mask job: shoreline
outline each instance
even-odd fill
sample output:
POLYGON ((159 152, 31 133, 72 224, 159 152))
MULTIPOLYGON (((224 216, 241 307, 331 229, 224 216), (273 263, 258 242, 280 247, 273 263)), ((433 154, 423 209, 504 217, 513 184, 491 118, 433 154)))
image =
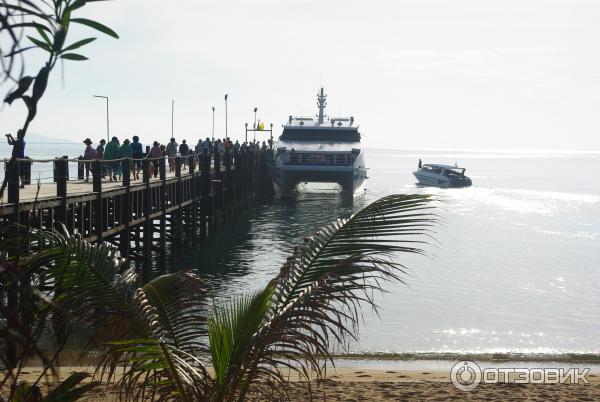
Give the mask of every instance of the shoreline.
POLYGON ((560 367, 564 368, 575 367, 585 367, 594 372, 600 372, 600 354, 594 353, 468 353, 446 352, 421 352, 399 353, 377 352, 367 352, 363 353, 349 353, 332 355, 337 367, 353 367, 377 369, 440 370, 449 370, 456 363, 462 361, 474 361, 482 367, 518 367, 525 368, 548 367, 560 367))
MULTIPOLYGON (((371 401, 380 402, 392 400, 483 400, 487 401, 524 400, 600 400, 600 373, 590 373, 586 376, 589 384, 521 384, 501 382, 481 384, 474 391, 458 391, 451 382, 449 371, 399 370, 383 370, 352 368, 327 369, 326 377, 318 381, 311 381, 310 391, 306 383, 300 383, 292 377, 288 389, 290 401, 305 401, 310 399, 326 401, 371 401)), ((119 400, 119 390, 111 386, 101 385, 86 396, 86 401, 95 402, 111 402, 119 400)), ((74 371, 89 371, 92 367, 76 366, 62 366, 60 372, 60 378, 64 379, 74 371)), ((22 375, 24 380, 35 380, 40 373, 41 367, 32 366, 24 369, 22 375)), ((43 388, 56 386, 56 379, 49 378, 50 382, 43 384, 43 388)), ((258 400, 270 400, 268 395, 257 395, 258 400)))
POLYGON ((600 364, 600 353, 584 353, 570 352, 548 353, 503 352, 352 352, 348 353, 332 353, 333 359, 386 360, 446 360, 450 361, 463 360, 477 360, 489 362, 512 361, 535 362, 554 362, 577 363, 596 363, 600 364))

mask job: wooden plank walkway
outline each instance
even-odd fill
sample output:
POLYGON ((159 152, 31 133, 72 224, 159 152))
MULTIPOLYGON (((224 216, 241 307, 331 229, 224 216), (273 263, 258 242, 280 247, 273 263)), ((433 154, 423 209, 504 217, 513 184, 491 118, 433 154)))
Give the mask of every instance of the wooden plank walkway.
MULTIPOLYGON (((141 179, 131 180, 130 170, 131 162, 122 161, 123 179, 119 181, 112 181, 91 175, 89 183, 82 180, 68 180, 69 164, 79 162, 60 159, 47 161, 54 166, 55 183, 30 184, 19 190, 18 169, 10 170, 9 185, 0 204, 0 227, 15 223, 45 230, 52 230, 64 225, 70 233, 77 233, 91 242, 109 241, 119 246, 124 257, 140 257, 143 249, 144 266, 149 267, 149 252, 153 250, 154 234, 163 239, 170 237, 180 237, 185 228, 194 236, 205 237, 219 225, 229 220, 242 209, 244 204, 256 197, 262 198, 272 193, 271 181, 267 179, 269 169, 267 165, 272 162, 272 150, 223 153, 218 152, 186 157, 177 157, 174 161, 174 171, 168 173, 166 157, 153 160, 158 177, 148 177, 149 159, 142 160, 141 179), (194 162, 184 170, 184 161, 194 162), (136 251, 130 254, 135 242, 136 251)), ((106 161, 92 161, 92 171, 100 172, 106 161)))
MULTIPOLYGON (((27 203, 37 200, 47 200, 57 197, 57 183, 40 183, 38 188, 38 184, 32 181, 32 183, 20 189, 20 202, 27 203)), ((93 193, 93 184, 92 177, 90 174, 90 181, 86 182, 83 180, 67 180, 67 192, 69 196, 82 195, 93 193)), ((103 191, 108 191, 118 189, 123 187, 122 181, 111 181, 107 178, 102 180, 102 187, 103 191)), ((141 172, 140 173, 140 180, 135 180, 131 179, 131 186, 144 185, 141 172)), ((0 205, 8 202, 8 195, 6 190, 1 200, 0 198, 0 205)), ((177 177, 175 171, 166 173, 167 180, 177 177)), ((183 170, 180 177, 185 177, 190 175, 189 170, 183 170)), ((160 181, 159 177, 153 177, 148 180, 152 183, 160 181)))

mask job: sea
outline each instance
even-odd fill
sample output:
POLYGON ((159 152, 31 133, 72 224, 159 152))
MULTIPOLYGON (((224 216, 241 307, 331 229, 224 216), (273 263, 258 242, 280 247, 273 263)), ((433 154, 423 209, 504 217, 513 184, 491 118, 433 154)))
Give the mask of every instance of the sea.
MULTIPOLYGON (((391 194, 430 194, 435 196, 435 212, 440 218, 429 244, 425 246, 426 256, 397 256, 398 261, 410 268, 404 283, 387 283, 383 294, 377 295, 378 314, 366 308, 357 340, 348 343, 341 352, 359 358, 451 359, 462 356, 516 356, 520 359, 560 360, 562 355, 600 355, 600 153, 582 152, 366 149, 366 160, 370 172, 364 191, 350 200, 331 190, 302 191, 293 199, 278 199, 252 208, 203 244, 195 246, 170 245, 161 270, 168 272, 187 269, 211 279, 214 299, 224 299, 265 286, 277 273, 295 244, 324 224, 350 215, 381 197, 391 194), (426 163, 458 163, 472 179, 473 187, 460 189, 419 188, 412 174, 420 158, 426 163)), ((33 158, 46 158, 60 155, 77 156, 84 151, 80 144, 28 144, 28 154, 33 158)), ((33 179, 52 177, 50 164, 33 163, 33 179)), ((0 155, 9 155, 5 144, 0 150, 0 155)))

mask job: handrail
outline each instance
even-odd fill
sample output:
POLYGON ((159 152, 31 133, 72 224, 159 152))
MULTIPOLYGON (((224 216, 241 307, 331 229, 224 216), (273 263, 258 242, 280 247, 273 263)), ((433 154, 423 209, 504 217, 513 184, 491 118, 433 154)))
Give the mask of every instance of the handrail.
MULTIPOLYGON (((130 158, 126 157, 114 159, 90 159, 68 158, 57 157, 52 159, 43 159, 21 158, 15 158, 14 161, 33 163, 33 162, 42 163, 48 163, 57 161, 80 162, 90 162, 94 161, 99 160, 103 162, 117 162, 122 161, 127 159, 131 161, 155 160, 168 159, 173 159, 191 157, 195 157, 204 156, 204 153, 201 154, 197 153, 190 153, 192 154, 184 155, 170 156, 166 155, 159 157, 130 158)), ((3 158, 1 161, 6 163, 12 160, 11 158, 3 158)), ((235 152, 225 151, 220 154, 231 153, 235 154, 235 152)), ((213 155, 213 152, 209 152, 208 155, 213 155)), ((259 149, 253 152, 258 153, 259 149)), ((253 153, 250 151, 245 151, 248 153, 253 153)), ((236 152, 239 154, 242 152, 236 152)))

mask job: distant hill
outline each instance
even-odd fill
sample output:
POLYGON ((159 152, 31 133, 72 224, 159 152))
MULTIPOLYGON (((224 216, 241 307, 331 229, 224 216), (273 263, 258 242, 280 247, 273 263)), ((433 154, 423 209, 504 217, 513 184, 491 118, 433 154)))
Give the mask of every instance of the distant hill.
POLYGON ((28 133, 25 138, 26 142, 29 144, 53 144, 60 143, 71 144, 76 143, 72 140, 66 139, 52 136, 52 137, 34 133, 28 133))

